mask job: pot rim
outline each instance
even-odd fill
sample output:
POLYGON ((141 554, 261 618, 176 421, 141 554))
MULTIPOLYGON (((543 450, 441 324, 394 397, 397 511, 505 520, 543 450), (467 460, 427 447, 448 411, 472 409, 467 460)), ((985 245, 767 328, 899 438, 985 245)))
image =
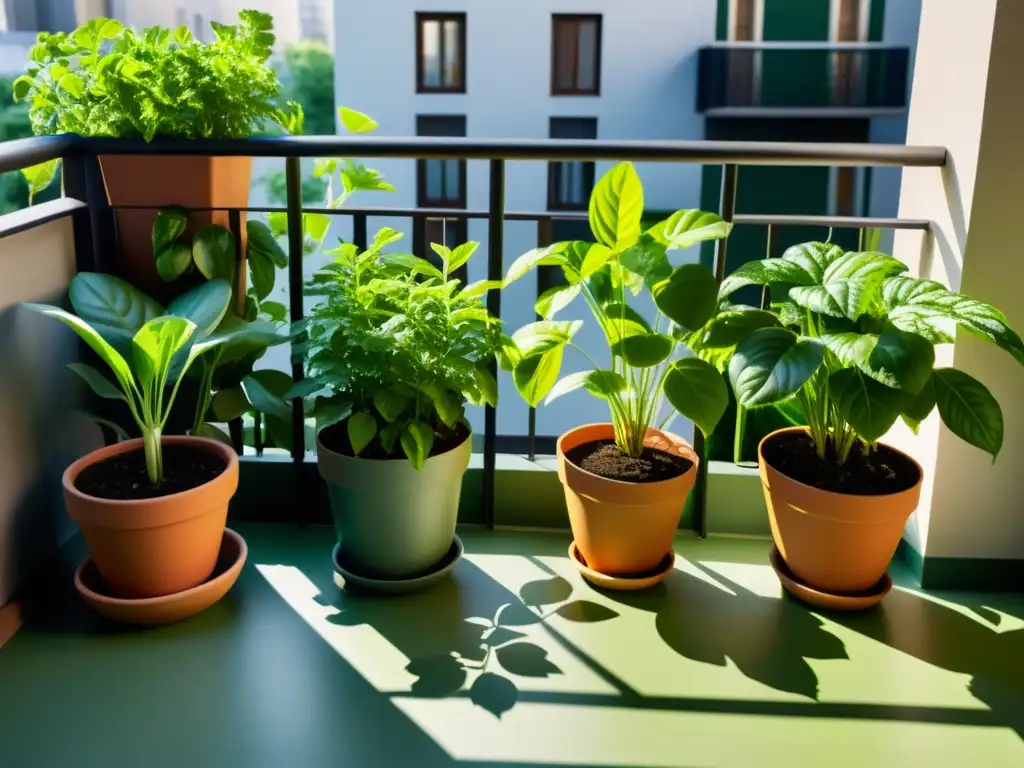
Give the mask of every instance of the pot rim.
POLYGON ((916 468, 918 472, 918 478, 914 484, 905 489, 884 494, 874 494, 852 493, 830 490, 809 485, 794 478, 774 466, 763 455, 763 448, 766 442, 773 438, 783 434, 799 432, 809 434, 809 428, 805 426, 793 426, 775 430, 762 438, 758 445, 758 461, 792 483, 811 492, 835 495, 852 498, 877 499, 891 498, 911 492, 922 484, 924 476, 924 469, 916 459, 905 452, 887 443, 880 443, 887 448, 899 454, 911 462, 916 468))
POLYGON ((178 444, 193 444, 223 458, 226 463, 224 469, 215 477, 201 485, 176 493, 142 499, 108 499, 81 492, 75 485, 75 480, 84 469, 105 459, 145 447, 143 438, 136 438, 95 449, 77 460, 67 467, 62 476, 62 482, 65 492, 83 501, 105 505, 115 508, 166 503, 186 503, 201 494, 210 486, 221 481, 228 474, 237 469, 239 459, 233 448, 215 439, 196 436, 173 435, 161 437, 161 445, 178 444))
MULTIPOLYGON (((336 426, 333 424, 317 430, 316 437, 318 461, 321 453, 334 458, 355 462, 364 462, 382 465, 390 462, 409 463, 409 459, 403 454, 401 458, 373 459, 356 456, 351 456, 333 451, 323 445, 320 436, 323 430, 336 426)), ((424 463, 447 456, 459 450, 472 440, 473 434, 472 428, 466 425, 469 431, 466 438, 457 445, 442 453, 429 456, 424 463)))
POLYGON ((576 471, 587 477, 606 483, 613 484, 613 487, 631 488, 641 486, 645 488, 655 489, 670 484, 676 483, 698 469, 700 460, 690 442, 684 439, 677 434, 649 426, 647 431, 674 438, 680 445, 685 446, 687 455, 682 457, 692 462, 691 467, 680 475, 655 482, 643 483, 608 478, 586 470, 568 459, 562 446, 565 439, 570 435, 578 431, 594 427, 608 427, 614 434, 614 425, 608 422, 594 422, 573 427, 562 434, 556 442, 556 454, 576 471))

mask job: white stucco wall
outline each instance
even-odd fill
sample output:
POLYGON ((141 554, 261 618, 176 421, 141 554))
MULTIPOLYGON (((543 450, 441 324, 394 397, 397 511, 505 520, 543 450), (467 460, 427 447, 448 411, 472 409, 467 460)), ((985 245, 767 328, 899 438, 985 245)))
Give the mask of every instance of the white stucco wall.
MULTIPOLYGON (((548 138, 550 116, 597 117, 599 139, 701 139, 704 134, 703 118, 695 112, 698 47, 714 40, 716 0, 696 0, 667 17, 665 0, 561 0, 558 4, 536 0, 515 4, 457 0, 390 0, 386 4, 337 0, 334 13, 337 51, 336 102, 370 114, 380 122, 379 136, 415 136, 417 115, 465 115, 468 137, 513 138, 548 138), (601 92, 599 97, 551 97, 551 13, 603 13, 601 92), (467 12, 467 94, 416 94, 415 11, 467 12)), ((699 206, 701 167, 650 164, 639 167, 649 210, 699 206)), ((544 211, 547 203, 547 168, 545 163, 511 162, 507 166, 506 209, 510 211, 544 211)), ((538 434, 555 435, 580 422, 608 420, 604 405, 579 392, 551 407, 538 410, 538 434)), ((366 194, 352 201, 354 205, 416 207, 415 161, 371 161, 398 188, 397 195, 366 194)), ((534 284, 531 276, 503 292, 502 315, 510 332, 533 319, 534 284)), ((506 375, 501 382, 498 429, 501 434, 526 434, 527 409, 506 375)), ((535 245, 536 227, 532 223, 510 222, 506 224, 504 266, 535 245)), ((488 162, 472 161, 468 169, 468 206, 485 211, 488 203, 488 162)), ((469 237, 483 244, 468 268, 470 281, 485 278, 487 223, 470 222, 469 237)), ((580 335, 581 343, 598 353, 603 342, 591 320, 580 335)), ((411 242, 411 224, 401 220, 371 219, 370 233, 385 225, 405 230, 411 242)), ((563 372, 583 369, 586 362, 570 351, 563 372)), ((584 317, 583 304, 565 313, 565 318, 584 317)), ((349 235, 347 221, 331 235, 349 235)), ((475 428, 482 428, 482 413, 473 414, 475 428)), ((677 429, 688 436, 692 427, 678 422, 677 429)), ((598 164, 598 176, 609 165, 598 164)))

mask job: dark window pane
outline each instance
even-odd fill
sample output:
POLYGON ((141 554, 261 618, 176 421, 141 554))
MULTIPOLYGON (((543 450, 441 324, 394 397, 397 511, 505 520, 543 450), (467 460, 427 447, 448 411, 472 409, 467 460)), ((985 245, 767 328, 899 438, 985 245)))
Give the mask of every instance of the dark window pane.
POLYGON ((441 87, 441 53, 440 49, 441 37, 440 22, 430 20, 422 22, 422 54, 423 84, 428 87, 441 87))
POLYGON ((444 26, 444 87, 449 88, 457 88, 461 86, 462 81, 461 64, 462 58, 461 43, 459 31, 459 23, 455 21, 445 21, 444 26))
POLYGON ((579 23, 578 28, 577 82, 575 86, 576 90, 592 91, 596 89, 596 68, 598 60, 598 42, 597 25, 596 21, 588 21, 579 23))
POLYGON ((555 60, 556 72, 556 80, 558 88, 564 90, 575 90, 574 69, 576 50, 576 24, 569 22, 562 22, 556 26, 555 60))
POLYGON ((425 161, 425 172, 426 176, 425 187, 425 193, 428 199, 433 200, 439 200, 443 199, 443 194, 444 182, 443 178, 444 168, 444 161, 432 159, 425 161))

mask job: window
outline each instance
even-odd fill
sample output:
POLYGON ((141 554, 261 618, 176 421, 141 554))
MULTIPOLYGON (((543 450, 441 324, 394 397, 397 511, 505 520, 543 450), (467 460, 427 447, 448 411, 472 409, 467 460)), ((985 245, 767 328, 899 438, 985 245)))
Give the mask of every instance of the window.
MULTIPOLYGON (((570 162, 554 162, 549 165, 549 179, 548 208, 555 210, 586 210, 595 179, 595 166, 593 162, 574 161, 570 162)), ((555 117, 550 120, 550 137, 556 139, 597 139, 597 120, 593 118, 555 117)))
MULTIPOLYGON (((417 184, 419 207, 466 208, 466 161, 458 159, 423 159, 418 161, 417 184)), ((464 116, 417 116, 417 136, 452 137, 464 137, 466 133, 466 120, 464 116)))
POLYGON ((417 91, 421 93, 438 92, 464 93, 466 89, 466 15, 462 13, 433 14, 429 13, 417 13, 417 91))
POLYGON ((206 41, 206 33, 203 16, 198 13, 194 15, 194 26, 193 33, 196 39, 200 41, 206 41))
POLYGON ((601 41, 601 15, 553 15, 552 95, 598 95, 600 87, 601 41))

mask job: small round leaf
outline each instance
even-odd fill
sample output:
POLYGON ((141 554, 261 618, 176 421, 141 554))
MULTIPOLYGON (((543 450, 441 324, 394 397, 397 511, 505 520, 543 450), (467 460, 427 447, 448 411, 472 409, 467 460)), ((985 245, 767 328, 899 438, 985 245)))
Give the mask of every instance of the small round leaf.
POLYGON ((640 335, 628 336, 617 343, 612 350, 614 354, 621 355, 628 365, 639 368, 651 367, 659 364, 669 357, 675 344, 675 340, 663 334, 651 333, 640 335))

